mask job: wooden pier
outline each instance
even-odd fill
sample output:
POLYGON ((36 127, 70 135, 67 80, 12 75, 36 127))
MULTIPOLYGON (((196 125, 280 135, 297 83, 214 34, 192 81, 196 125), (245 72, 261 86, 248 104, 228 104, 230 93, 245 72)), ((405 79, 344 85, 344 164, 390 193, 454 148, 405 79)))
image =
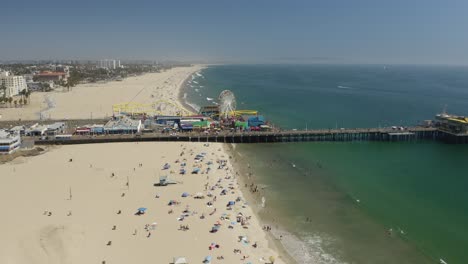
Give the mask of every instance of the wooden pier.
POLYGON ((40 145, 63 144, 83 144, 102 143, 125 142, 166 142, 170 141, 193 142, 245 143, 267 143, 290 142, 311 142, 370 141, 395 142, 430 140, 452 143, 468 143, 468 135, 465 136, 455 135, 433 128, 413 127, 401 131, 397 130, 376 128, 370 129, 342 129, 320 130, 304 130, 300 131, 292 130, 272 132, 258 132, 240 133, 242 132, 213 134, 197 133, 191 132, 174 135, 159 133, 152 133, 137 135, 119 135, 73 136, 69 139, 35 139, 35 144, 40 145))

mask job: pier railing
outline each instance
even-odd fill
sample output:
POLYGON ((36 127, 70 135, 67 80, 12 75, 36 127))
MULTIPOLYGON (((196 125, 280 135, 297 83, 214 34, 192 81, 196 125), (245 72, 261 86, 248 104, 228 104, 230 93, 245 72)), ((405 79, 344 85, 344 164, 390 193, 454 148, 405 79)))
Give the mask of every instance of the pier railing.
POLYGON ((389 128, 336 129, 306 130, 290 130, 276 131, 254 132, 223 132, 212 134, 191 132, 185 133, 150 133, 131 135, 97 135, 93 136, 81 135, 75 135, 68 139, 56 139, 52 138, 43 140, 37 138, 34 143, 38 144, 80 144, 101 143, 124 142, 178 141, 191 142, 209 142, 232 143, 264 143, 287 142, 329 141, 388 141, 386 142, 398 141, 438 140, 455 143, 468 143, 467 136, 461 137, 457 135, 452 135, 434 128, 416 127, 412 127, 404 130, 396 130, 389 128))

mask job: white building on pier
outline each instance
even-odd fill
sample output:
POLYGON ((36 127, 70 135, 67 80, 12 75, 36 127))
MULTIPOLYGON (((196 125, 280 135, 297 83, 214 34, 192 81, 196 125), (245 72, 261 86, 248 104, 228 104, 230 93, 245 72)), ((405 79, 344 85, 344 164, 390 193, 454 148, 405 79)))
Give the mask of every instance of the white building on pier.
POLYGON ((21 138, 19 134, 17 133, 12 134, 4 130, 0 130, 0 154, 10 154, 14 152, 18 149, 20 148, 21 142, 21 138))

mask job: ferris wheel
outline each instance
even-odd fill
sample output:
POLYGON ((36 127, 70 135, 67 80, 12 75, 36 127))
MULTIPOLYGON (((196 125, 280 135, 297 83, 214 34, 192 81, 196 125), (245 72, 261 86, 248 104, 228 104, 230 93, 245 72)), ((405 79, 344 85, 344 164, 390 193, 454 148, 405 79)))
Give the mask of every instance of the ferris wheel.
POLYGON ((234 94, 229 90, 225 90, 221 92, 219 96, 220 114, 221 117, 227 118, 232 116, 236 110, 236 100, 234 94))

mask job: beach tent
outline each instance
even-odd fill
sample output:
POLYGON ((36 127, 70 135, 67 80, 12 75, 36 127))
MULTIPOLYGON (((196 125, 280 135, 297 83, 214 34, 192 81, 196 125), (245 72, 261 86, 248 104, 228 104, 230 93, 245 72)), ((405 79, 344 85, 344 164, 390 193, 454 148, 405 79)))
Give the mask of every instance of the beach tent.
POLYGON ((195 168, 192 172, 192 174, 199 174, 197 173, 201 170, 199 168, 195 168))
POLYGON ((210 256, 206 256, 203 262, 203 263, 207 264, 211 263, 212 257, 210 256))
POLYGON ((174 259, 173 264, 188 264, 188 263, 185 257, 174 257, 174 259))
POLYGON ((235 202, 233 201, 229 201, 227 205, 227 206, 231 206, 235 205, 235 202))
POLYGON ((168 176, 160 176, 159 180, 159 184, 155 184, 155 186, 167 186, 169 184, 174 184, 178 183, 169 179, 168 180, 168 176))
POLYGON ((165 176, 160 176, 159 183, 160 186, 165 186, 168 184, 168 180, 167 178, 169 177, 165 176))
POLYGON ((199 192, 195 194, 197 195, 194 196, 194 198, 204 198, 204 197, 203 193, 199 192))
POLYGON ((185 191, 182 195, 182 197, 187 197, 190 195, 186 192, 185 191))

